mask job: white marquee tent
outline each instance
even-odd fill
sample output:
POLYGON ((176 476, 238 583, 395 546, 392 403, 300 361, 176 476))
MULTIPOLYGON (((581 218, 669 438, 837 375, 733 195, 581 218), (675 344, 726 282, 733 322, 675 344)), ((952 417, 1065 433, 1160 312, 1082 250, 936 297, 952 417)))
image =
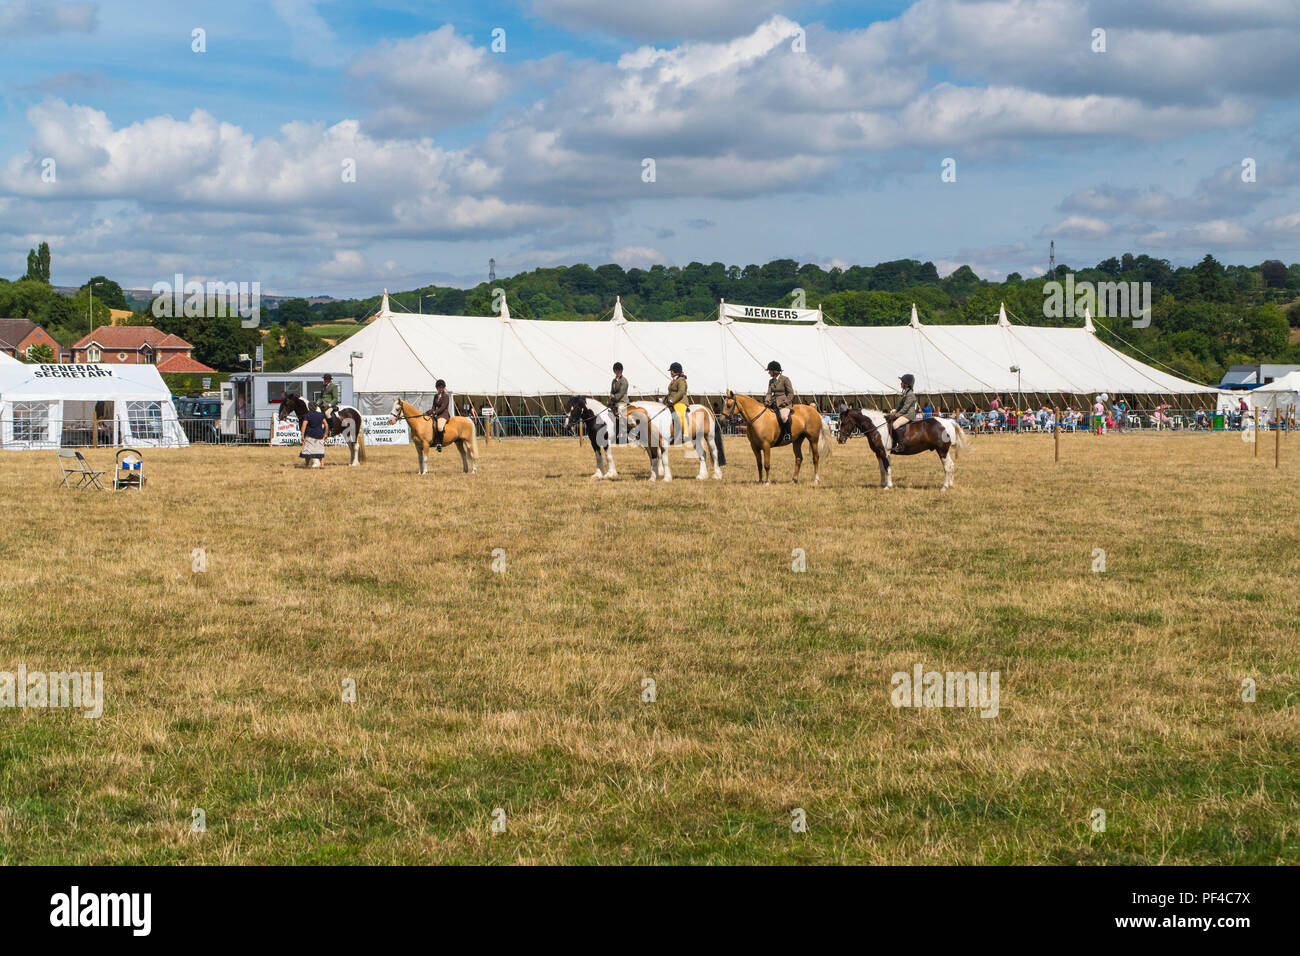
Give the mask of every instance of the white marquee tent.
POLYGON ((7 449, 55 448, 67 444, 133 445, 139 447, 180 447, 189 444, 176 415, 170 392, 154 365, 32 364, 0 362, 0 447, 7 449))
POLYGON ((1300 371, 1293 371, 1265 385, 1257 387, 1249 392, 1250 402, 1253 407, 1272 415, 1279 411, 1285 416, 1291 409, 1300 413, 1300 371))
POLYGON ((617 301, 611 321, 575 322, 513 319, 505 308, 501 317, 435 316, 391 311, 386 293, 377 316, 364 328, 296 371, 315 373, 353 371, 355 393, 363 414, 383 414, 397 394, 419 404, 428 401, 440 376, 457 395, 530 399, 576 394, 607 395, 613 361, 622 361, 632 397, 661 395, 668 384, 668 364, 682 362, 694 397, 717 396, 729 389, 760 394, 767 386, 766 362, 778 358, 801 396, 893 396, 901 372, 915 373, 918 393, 935 396, 1089 395, 1098 394, 1197 398, 1207 404, 1218 390, 1178 378, 1126 356, 1100 341, 1089 317, 1082 328, 1039 328, 1011 325, 1003 308, 996 324, 973 326, 922 325, 914 307, 910 324, 902 327, 839 327, 826 325, 820 310, 764 309, 722 304, 718 320, 706 322, 630 322, 617 301), (779 320, 779 325, 745 322, 749 316, 779 320))

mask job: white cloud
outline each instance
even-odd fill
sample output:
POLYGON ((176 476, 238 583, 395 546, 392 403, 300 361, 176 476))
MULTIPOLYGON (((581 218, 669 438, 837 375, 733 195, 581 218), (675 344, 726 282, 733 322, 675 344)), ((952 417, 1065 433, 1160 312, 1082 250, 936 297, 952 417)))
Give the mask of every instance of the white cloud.
POLYGON ((719 38, 752 27, 766 16, 787 5, 783 0, 656 0, 652 2, 612 2, 608 0, 534 0, 533 7, 537 13, 570 30, 602 32, 645 39, 684 38, 719 38))
POLYGON ((98 3, 89 2, 66 2, 62 0, 10 0, 0 3, 0 40, 28 36, 74 32, 92 32, 97 24, 98 3))
POLYGON ((449 23, 434 31, 411 38, 385 42, 355 58, 347 71, 358 96, 374 109, 365 121, 366 130, 382 135, 429 135, 437 129, 483 118, 514 86, 500 63, 500 58, 460 36, 449 23))
POLYGON ((1097 218, 1081 216, 1071 216, 1062 221, 1041 231, 1040 236, 1047 238, 1062 238, 1101 239, 1111 234, 1111 226, 1103 220, 1097 218))

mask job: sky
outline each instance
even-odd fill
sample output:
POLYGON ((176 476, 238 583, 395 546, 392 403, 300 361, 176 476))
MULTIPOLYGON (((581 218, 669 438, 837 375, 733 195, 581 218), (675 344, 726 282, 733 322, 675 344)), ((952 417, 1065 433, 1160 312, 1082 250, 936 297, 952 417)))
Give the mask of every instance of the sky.
POLYGON ((942 275, 965 263, 986 279, 1043 274, 1052 239, 1058 262, 1081 268, 1129 250, 1192 265, 1209 252, 1225 263, 1300 260, 1300 2, 1292 0, 919 0, 909 3, 824 0, 460 0, 453 2, 306 0, 0 0, 0 277, 21 278, 29 248, 50 242, 54 285, 78 285, 101 273, 132 289, 172 279, 261 282, 262 293, 359 297, 432 283, 469 286, 485 280, 490 256, 500 276, 558 264, 685 265, 693 260, 743 265, 784 257, 831 267, 905 258, 934 261, 942 275))

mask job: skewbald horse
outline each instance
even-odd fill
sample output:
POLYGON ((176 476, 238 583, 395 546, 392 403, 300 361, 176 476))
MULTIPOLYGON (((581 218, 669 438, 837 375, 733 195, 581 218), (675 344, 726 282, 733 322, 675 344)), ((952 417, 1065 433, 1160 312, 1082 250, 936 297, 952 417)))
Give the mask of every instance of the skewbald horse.
MULTIPOLYGON (((342 436, 348 445, 350 456, 350 465, 355 466, 366 461, 361 415, 358 410, 352 406, 340 405, 336 414, 327 421, 330 437, 342 436)), ((276 419, 284 422, 291 413, 297 416, 299 423, 305 420, 309 408, 307 402, 299 395, 282 392, 276 419)))
POLYGON ((943 464, 945 476, 940 490, 946 490, 954 486, 955 462, 958 452, 970 448, 970 439, 963 427, 953 419, 934 417, 908 423, 904 428, 901 441, 896 441, 883 412, 865 409, 851 410, 842 406, 838 436, 839 443, 843 445, 854 432, 860 431, 867 436, 870 446, 877 457, 881 476, 881 488, 893 488, 891 454, 910 455, 932 450, 937 453, 943 464))
MULTIPOLYGON (((435 443, 434 421, 431 416, 399 397, 394 402, 389 415, 389 425, 396 424, 400 419, 406 422, 412 444, 417 450, 418 474, 427 474, 428 453, 435 443)), ((463 472, 477 474, 477 452, 476 431, 471 420, 462 416, 449 417, 443 436, 443 444, 454 442, 461 455, 463 472)))
MULTIPOLYGON (((722 409, 724 416, 739 413, 745 422, 746 432, 755 455, 759 483, 770 484, 770 451, 780 435, 780 423, 777 413, 761 402, 747 396, 728 391, 722 409)), ((790 426, 795 462, 793 481, 797 483, 803 459, 803 444, 807 439, 812 454, 814 473, 813 485, 819 484, 819 467, 822 456, 829 457, 833 446, 820 414, 815 407, 804 404, 794 404, 791 409, 790 426)))
MULTIPOLYGON (((626 414, 628 426, 628 443, 646 446, 650 459, 650 480, 655 481, 660 476, 666 482, 673 480, 668 458, 673 436, 680 432, 680 423, 673 412, 662 403, 651 401, 630 402, 626 414)), ((699 460, 697 479, 703 480, 709 477, 705 451, 711 456, 713 467, 712 479, 722 478, 721 467, 726 462, 720 441, 720 431, 712 411, 704 405, 695 404, 688 407, 686 414, 686 432, 678 436, 683 447, 693 446, 699 460)))

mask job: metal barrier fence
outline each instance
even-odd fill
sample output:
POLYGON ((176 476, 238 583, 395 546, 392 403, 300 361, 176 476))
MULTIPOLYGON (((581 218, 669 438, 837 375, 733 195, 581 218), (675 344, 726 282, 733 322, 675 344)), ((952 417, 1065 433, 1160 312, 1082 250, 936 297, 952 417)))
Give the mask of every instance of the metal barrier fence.
MULTIPOLYGON (((1241 430, 1242 416, 1235 412, 1219 415, 1196 410, 1131 410, 1121 428, 1111 420, 1106 431, 1161 432, 1200 432, 1241 430)), ((511 439, 574 437, 577 433, 569 428, 567 417, 562 415, 479 417, 474 419, 480 438, 511 439)), ((193 444, 268 444, 277 422, 274 418, 245 420, 241 429, 224 428, 221 422, 208 418, 188 418, 179 420, 187 439, 193 444)), ((985 411, 972 416, 968 411, 960 416, 963 426, 975 434, 1049 433, 1053 430, 1053 416, 1007 414, 993 418, 985 411)), ((93 422, 64 421, 64 445, 69 447, 94 445, 93 422)), ((1087 432, 1097 430, 1091 414, 1080 412, 1077 417, 1062 415, 1062 432, 1087 432)), ((720 419, 724 436, 744 435, 744 422, 739 417, 720 419)), ((99 445, 116 445, 115 422, 100 421, 99 445)), ((1261 415, 1259 429, 1278 427, 1279 423, 1261 415)), ((833 428, 838 425, 838 415, 822 412, 833 428)), ((1280 423, 1290 431, 1299 427, 1294 418, 1280 423)), ((143 421, 139 428, 157 427, 156 421, 143 421)), ((138 438, 142 433, 133 419, 132 428, 138 438)), ((1247 416, 1252 428, 1255 418, 1247 416)))

